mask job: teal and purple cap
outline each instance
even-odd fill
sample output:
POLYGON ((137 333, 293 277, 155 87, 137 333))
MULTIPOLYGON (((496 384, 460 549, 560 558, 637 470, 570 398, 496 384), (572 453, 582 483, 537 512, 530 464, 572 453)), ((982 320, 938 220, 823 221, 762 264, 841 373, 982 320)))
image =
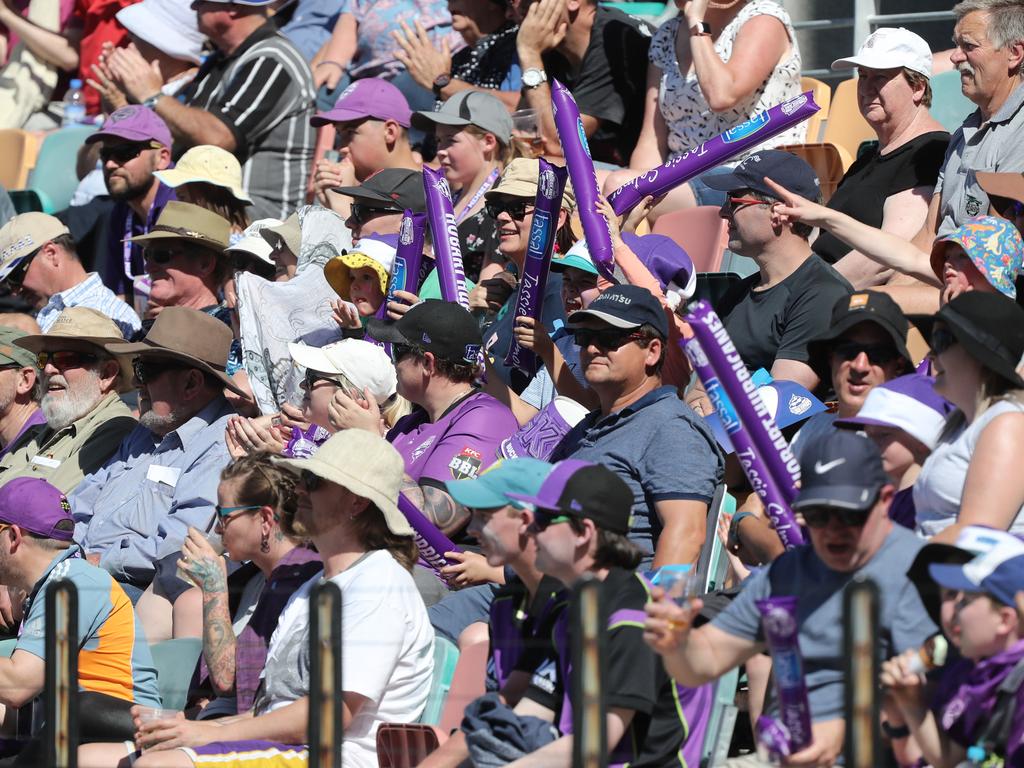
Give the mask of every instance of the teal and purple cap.
POLYGON ((946 243, 951 243, 960 246, 969 259, 994 288, 1010 298, 1016 298, 1015 278, 1021 270, 1024 259, 1024 242, 1015 226, 1005 219, 991 216, 978 216, 968 220, 962 225, 935 241, 932 248, 930 262, 934 273, 942 281, 947 251, 946 243))
POLYGON ((987 534, 997 540, 993 547, 962 564, 934 563, 929 566, 929 574, 934 581, 944 588, 973 593, 985 593, 1006 605, 1014 606, 1016 593, 1024 590, 1024 541, 1007 532, 991 530, 987 534))
POLYGON ((73 540, 74 528, 74 521, 71 515, 71 508, 66 496, 51 484, 39 478, 22 477, 13 479, 0 487, 0 522, 13 524, 34 534, 50 539, 69 542, 73 540))
POLYGON ((470 508, 481 509, 492 509, 511 504, 521 506, 520 502, 511 498, 512 494, 530 495, 538 493, 544 481, 552 470, 552 464, 533 458, 500 459, 482 472, 477 478, 447 481, 446 486, 448 492, 456 502, 470 508))
POLYGON ((934 391, 934 378, 918 373, 911 373, 880 384, 870 391, 856 416, 835 421, 835 426, 858 429, 868 425, 899 428, 931 450, 935 448, 948 417, 955 407, 934 391))
POLYGON ((613 472, 602 465, 574 459, 567 459, 555 464, 536 494, 508 493, 509 499, 528 503, 539 509, 555 511, 571 517, 591 519, 600 529, 623 535, 629 532, 633 495, 626 483, 613 472))

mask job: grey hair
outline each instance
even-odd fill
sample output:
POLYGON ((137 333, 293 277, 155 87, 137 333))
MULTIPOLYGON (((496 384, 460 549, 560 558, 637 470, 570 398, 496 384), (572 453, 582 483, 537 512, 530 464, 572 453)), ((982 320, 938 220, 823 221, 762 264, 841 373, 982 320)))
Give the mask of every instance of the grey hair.
POLYGON ((983 12, 988 15, 986 32, 990 42, 998 49, 1002 49, 1008 44, 1016 42, 1024 42, 1024 3, 1020 0, 962 0, 952 10, 957 23, 970 13, 983 12))

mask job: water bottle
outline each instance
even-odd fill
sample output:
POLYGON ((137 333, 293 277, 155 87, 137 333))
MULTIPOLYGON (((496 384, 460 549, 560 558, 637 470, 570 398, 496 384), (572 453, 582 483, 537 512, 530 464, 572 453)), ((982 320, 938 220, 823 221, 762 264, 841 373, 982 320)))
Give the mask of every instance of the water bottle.
POLYGON ((984 764, 987 754, 985 748, 977 744, 967 748, 966 759, 957 766, 957 768, 979 768, 984 764))
POLYGON ((64 97, 64 111, 62 121, 62 127, 77 125, 82 124, 86 122, 86 110, 84 93, 82 88, 83 84, 82 80, 77 78, 70 81, 70 85, 64 97))

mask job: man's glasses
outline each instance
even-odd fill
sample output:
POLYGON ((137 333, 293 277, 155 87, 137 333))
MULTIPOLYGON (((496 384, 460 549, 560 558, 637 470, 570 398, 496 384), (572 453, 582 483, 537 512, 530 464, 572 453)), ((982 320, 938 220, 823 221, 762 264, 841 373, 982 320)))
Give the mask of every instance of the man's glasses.
POLYGON ((37 356, 37 365, 40 370, 44 370, 47 365, 51 365, 58 370, 63 371, 68 369, 85 367, 95 363, 98 359, 96 355, 74 351, 40 351, 37 356))
POLYGON ((310 392, 318 381, 326 381, 331 383, 337 387, 341 387, 341 382, 330 376, 308 369, 301 384, 310 392))
POLYGON ((308 470, 302 470, 300 474, 299 484, 305 492, 314 492, 321 486, 323 479, 319 476, 308 470))
POLYGON ((614 351, 630 341, 639 341, 645 338, 641 332, 626 332, 616 329, 605 329, 597 330, 580 328, 571 331, 579 348, 585 348, 592 345, 600 349, 608 351, 614 351))
POLYGON ((350 208, 350 217, 358 224, 363 224, 370 220, 379 216, 391 214, 402 213, 401 212, 385 208, 375 207, 360 203, 353 203, 350 208))
POLYGON ((15 288, 19 288, 23 283, 30 265, 41 248, 39 248, 22 258, 14 269, 8 275, 6 279, 9 284, 15 288))
POLYGON ((391 343, 391 361, 397 363, 401 358, 414 352, 415 348, 409 345, 398 343, 391 343))
POLYGON ((857 342, 849 341, 837 344, 833 349, 833 353, 840 359, 844 361, 851 361, 855 359, 862 353, 866 354, 871 363, 877 365, 883 365, 899 358, 901 354, 890 344, 865 344, 857 342))
POLYGON ((552 525, 569 522, 573 519, 572 516, 566 515, 556 510, 546 510, 538 508, 534 510, 534 517, 533 526, 538 532, 542 532, 552 525))
POLYGON ((733 197, 729 196, 723 206, 723 208, 730 212, 734 212, 742 207, 757 205, 770 205, 773 203, 752 197, 733 197))
POLYGON ((148 247, 143 250, 145 260, 161 265, 169 263, 176 257, 185 253, 183 250, 174 248, 148 247))
POLYGON ((165 372, 174 369, 179 369, 183 367, 177 363, 165 362, 161 363, 152 361, 146 362, 136 359, 132 364, 134 376, 138 383, 144 385, 153 381, 165 372))
POLYGON ((955 335, 946 328, 934 328, 931 335, 930 344, 932 355, 942 354, 958 343, 955 335))
POLYGON ((143 151, 154 148, 150 142, 138 144, 119 144, 111 146, 105 146, 100 149, 99 156, 102 163, 106 163, 112 161, 119 165, 122 165, 138 157, 143 151))
POLYGON ((835 518, 842 527, 861 527, 865 524, 870 513, 870 509, 866 511, 853 510, 830 507, 813 507, 801 511, 806 525, 811 528, 823 528, 827 526, 830 519, 835 518))
POLYGON ((485 211, 488 217, 496 220, 502 212, 506 213, 515 221, 522 221, 528 213, 532 213, 535 207, 534 203, 526 200, 513 202, 509 201, 493 201, 485 203, 485 211))

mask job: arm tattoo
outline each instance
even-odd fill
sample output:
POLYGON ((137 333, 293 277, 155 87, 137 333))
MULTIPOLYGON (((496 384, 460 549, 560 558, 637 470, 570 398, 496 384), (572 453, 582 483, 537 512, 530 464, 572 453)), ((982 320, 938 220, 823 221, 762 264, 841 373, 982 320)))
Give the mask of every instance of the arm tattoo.
POLYGON ((226 587, 221 591, 210 593, 203 591, 203 653, 209 670, 212 687, 218 696, 227 696, 235 690, 235 637, 228 609, 228 598, 226 587))
POLYGON ((449 494, 443 490, 432 486, 421 486, 406 475, 406 483, 401 492, 430 519, 441 531, 450 536, 460 531, 466 524, 470 517, 469 509, 455 502, 449 494))

